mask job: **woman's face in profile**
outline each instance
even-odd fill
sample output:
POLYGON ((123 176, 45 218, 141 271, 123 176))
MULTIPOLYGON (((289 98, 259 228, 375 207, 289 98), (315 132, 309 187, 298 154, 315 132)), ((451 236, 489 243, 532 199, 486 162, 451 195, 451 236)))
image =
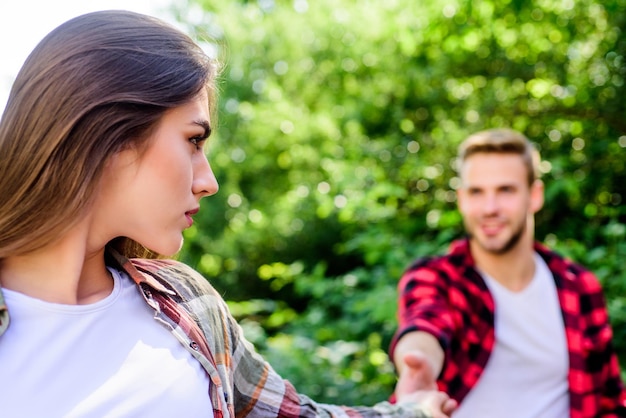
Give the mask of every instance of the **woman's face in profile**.
POLYGON ((105 170, 101 190, 93 207, 92 229, 107 241, 119 236, 124 236, 135 240, 151 250, 164 255, 172 255, 180 250, 182 243, 182 231, 193 224, 192 216, 199 210, 199 202, 202 197, 214 194, 218 191, 218 184, 206 157, 203 147, 210 132, 210 122, 207 93, 203 91, 187 104, 168 110, 149 139, 145 150, 130 149, 122 151, 113 157, 105 170))

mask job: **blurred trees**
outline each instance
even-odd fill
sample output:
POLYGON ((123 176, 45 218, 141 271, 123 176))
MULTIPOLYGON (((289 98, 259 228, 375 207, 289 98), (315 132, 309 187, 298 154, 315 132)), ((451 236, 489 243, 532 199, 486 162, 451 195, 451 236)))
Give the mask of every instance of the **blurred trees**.
POLYGON ((626 365, 626 274, 623 260, 626 255, 626 87, 626 0, 434 1, 268 0, 249 1, 195 0, 178 8, 179 20, 222 61, 218 127, 208 152, 221 185, 220 194, 205 200, 197 226, 189 231, 181 258, 198 268, 223 294, 253 342, 283 376, 292 380, 299 390, 321 401, 368 404, 388 397, 396 380, 385 352, 396 325, 396 283, 406 265, 417 256, 444 252, 450 240, 463 234, 455 203, 454 157, 457 144, 472 131, 505 125, 521 131, 538 144, 542 154, 547 203, 537 218, 537 237, 596 272, 605 288, 622 365, 626 365))

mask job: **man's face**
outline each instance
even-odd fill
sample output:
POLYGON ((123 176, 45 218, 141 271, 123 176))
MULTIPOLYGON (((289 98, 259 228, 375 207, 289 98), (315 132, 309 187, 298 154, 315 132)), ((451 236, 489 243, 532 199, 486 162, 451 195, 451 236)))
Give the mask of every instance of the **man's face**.
POLYGON ((515 154, 493 153, 477 153, 467 158, 463 164, 461 174, 462 185, 458 192, 459 209, 463 217, 465 227, 472 241, 483 251, 493 254, 504 254, 516 247, 521 238, 533 231, 527 231, 528 222, 534 213, 540 209, 543 203, 543 188, 540 181, 536 181, 532 186, 528 185, 527 169, 521 156, 515 154))

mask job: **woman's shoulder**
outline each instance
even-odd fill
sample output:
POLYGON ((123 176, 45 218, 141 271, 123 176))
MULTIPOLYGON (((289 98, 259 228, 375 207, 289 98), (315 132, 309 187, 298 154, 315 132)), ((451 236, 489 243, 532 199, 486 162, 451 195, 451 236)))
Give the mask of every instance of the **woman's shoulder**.
POLYGON ((138 258, 129 260, 136 269, 144 274, 148 274, 157 280, 163 285, 187 300, 203 296, 217 296, 218 293, 205 277, 200 273, 185 263, 171 259, 143 259, 138 258))

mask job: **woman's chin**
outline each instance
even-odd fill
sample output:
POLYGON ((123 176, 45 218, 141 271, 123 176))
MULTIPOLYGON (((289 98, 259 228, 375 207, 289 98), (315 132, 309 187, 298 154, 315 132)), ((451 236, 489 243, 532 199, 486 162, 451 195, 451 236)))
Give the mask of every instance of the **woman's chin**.
POLYGON ((183 243, 183 238, 181 237, 177 242, 163 243, 165 245, 158 245, 147 247, 149 250, 162 256, 168 257, 172 257, 179 253, 182 247, 183 243))

